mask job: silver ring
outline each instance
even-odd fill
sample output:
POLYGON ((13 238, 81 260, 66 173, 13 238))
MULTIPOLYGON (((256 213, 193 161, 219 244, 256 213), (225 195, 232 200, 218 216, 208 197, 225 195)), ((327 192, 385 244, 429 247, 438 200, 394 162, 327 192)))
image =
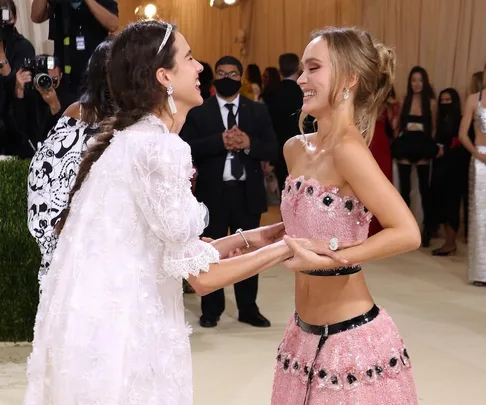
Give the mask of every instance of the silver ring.
POLYGON ((335 251, 338 250, 339 244, 338 239, 335 237, 334 237, 330 239, 329 244, 329 248, 331 251, 335 251))

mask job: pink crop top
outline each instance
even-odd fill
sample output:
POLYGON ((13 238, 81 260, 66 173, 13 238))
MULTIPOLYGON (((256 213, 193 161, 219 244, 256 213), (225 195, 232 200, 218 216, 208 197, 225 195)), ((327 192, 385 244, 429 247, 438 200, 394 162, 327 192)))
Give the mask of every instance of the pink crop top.
MULTIPOLYGON (((351 242, 355 241, 362 242, 367 239, 372 215, 356 197, 340 196, 338 187, 330 186, 323 186, 314 179, 305 180, 303 176, 293 179, 289 176, 282 194, 281 211, 287 234, 294 237, 327 240, 335 237, 340 242, 351 242)), ((326 270, 304 271, 304 273, 314 275, 338 275, 351 274, 361 270, 361 266, 356 265, 352 267, 347 267, 334 270, 326 270)))

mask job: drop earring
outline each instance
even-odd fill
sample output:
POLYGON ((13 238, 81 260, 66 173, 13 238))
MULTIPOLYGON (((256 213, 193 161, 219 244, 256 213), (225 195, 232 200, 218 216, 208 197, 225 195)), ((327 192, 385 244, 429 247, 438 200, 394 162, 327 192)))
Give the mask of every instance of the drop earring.
POLYGON ((168 102, 170 110, 173 115, 177 113, 177 109, 175 103, 175 102, 172 96, 174 92, 174 89, 172 85, 170 84, 167 86, 168 102))
POLYGON ((344 100, 347 100, 349 98, 350 92, 348 88, 347 87, 344 91, 344 100))

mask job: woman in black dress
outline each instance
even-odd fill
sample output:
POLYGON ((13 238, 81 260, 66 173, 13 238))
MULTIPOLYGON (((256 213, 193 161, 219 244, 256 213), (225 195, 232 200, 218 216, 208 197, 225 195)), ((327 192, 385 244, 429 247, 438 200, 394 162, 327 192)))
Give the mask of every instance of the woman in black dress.
POLYGON ((410 207, 411 175, 412 165, 416 165, 423 212, 423 223, 422 246, 427 248, 430 244, 431 230, 431 208, 430 186, 429 182, 431 162, 436 156, 439 150, 434 140, 435 132, 435 125, 436 105, 434 92, 429 82, 428 75, 424 68, 416 66, 409 73, 407 93, 402 104, 399 126, 399 134, 392 146, 392 157, 397 160, 401 196, 410 207))
POLYGON ((446 240, 442 246, 431 253, 436 256, 446 256, 456 253, 456 237, 460 222, 460 213, 461 197, 464 180, 462 175, 464 167, 467 171, 467 155, 459 140, 458 135, 461 118, 461 104, 458 92, 452 88, 447 88, 440 93, 438 106, 436 142, 440 149, 438 155, 434 161, 432 175, 431 190, 433 205, 433 226, 437 227, 441 224, 445 225, 446 240))

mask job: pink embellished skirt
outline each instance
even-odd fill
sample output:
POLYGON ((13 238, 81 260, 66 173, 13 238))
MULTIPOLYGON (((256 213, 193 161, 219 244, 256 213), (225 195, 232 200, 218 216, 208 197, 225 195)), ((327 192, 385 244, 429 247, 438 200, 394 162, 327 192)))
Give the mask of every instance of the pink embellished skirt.
POLYGON ((271 405, 418 405, 418 400, 408 353, 396 326, 384 309, 375 307, 367 313, 347 321, 325 327, 306 324, 299 319, 297 314, 293 316, 288 325, 283 340, 278 350, 271 405))

